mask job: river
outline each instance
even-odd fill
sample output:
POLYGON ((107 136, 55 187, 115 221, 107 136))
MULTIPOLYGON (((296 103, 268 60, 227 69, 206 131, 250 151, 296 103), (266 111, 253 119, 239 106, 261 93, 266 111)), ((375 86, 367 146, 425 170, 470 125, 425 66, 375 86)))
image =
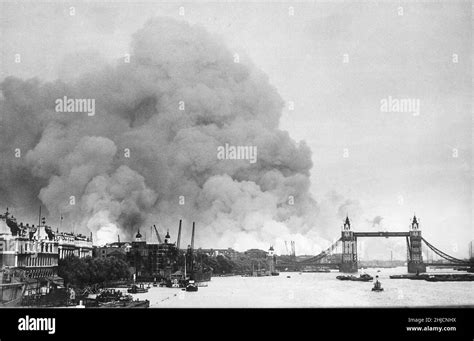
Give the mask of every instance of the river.
MULTIPOLYGON (((365 272, 373 276, 378 275, 384 291, 380 292, 371 292, 373 282, 364 282, 342 281, 335 279, 339 272, 323 273, 300 273, 282 272, 280 276, 268 277, 243 277, 239 276, 221 277, 213 277, 206 287, 200 287, 197 292, 185 292, 180 289, 153 287, 146 293, 132 295, 136 298, 149 299, 151 308, 223 308, 227 307, 244 308, 276 308, 285 307, 289 308, 308 307, 419 307, 442 306, 474 306, 474 282, 430 282, 422 280, 390 279, 389 275, 406 273, 406 267, 398 268, 361 270, 359 273, 365 272)), ((450 270, 431 270, 437 273, 448 273, 450 270)))

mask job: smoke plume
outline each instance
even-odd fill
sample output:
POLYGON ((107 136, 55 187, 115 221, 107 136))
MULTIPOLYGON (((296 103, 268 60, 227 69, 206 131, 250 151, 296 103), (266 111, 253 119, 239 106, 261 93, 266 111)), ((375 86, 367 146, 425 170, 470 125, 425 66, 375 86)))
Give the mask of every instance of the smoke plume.
POLYGON ((162 234, 169 228, 175 239, 178 219, 184 219, 184 238, 189 238, 190 225, 195 221, 197 226, 196 245, 204 247, 265 248, 278 242, 281 249, 284 240, 296 240, 299 253, 318 251, 320 239, 316 226, 318 207, 309 193, 309 172, 312 166, 311 151, 303 141, 298 143, 278 127, 283 101, 266 76, 252 65, 234 62, 233 55, 224 44, 200 27, 164 18, 157 18, 148 21, 132 38, 129 63, 121 59, 114 65, 97 68, 94 72, 66 81, 44 82, 38 79, 22 80, 10 77, 1 82, 0 171, 0 203, 16 207, 18 215, 27 216, 41 204, 47 209, 50 218, 64 216, 64 225, 74 225, 75 231, 92 232, 99 244, 115 240, 118 233, 124 238, 132 238, 139 228, 150 240, 152 236, 149 226, 156 224, 162 234), (258 152, 257 163, 251 163, 246 160, 221 160, 217 158, 217 148, 226 144, 237 146, 257 146, 258 152), (81 112, 55 112, 55 100, 63 97, 95 100, 95 116, 81 112))

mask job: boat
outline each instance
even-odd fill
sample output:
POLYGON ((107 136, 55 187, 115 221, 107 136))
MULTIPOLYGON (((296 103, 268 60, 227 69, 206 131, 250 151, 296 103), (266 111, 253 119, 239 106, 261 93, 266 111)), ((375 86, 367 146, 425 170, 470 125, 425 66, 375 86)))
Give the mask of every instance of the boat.
POLYGON ((433 282, 437 282, 446 281, 450 282, 465 281, 474 281, 474 276, 470 274, 428 274, 421 274, 413 275, 415 274, 397 275, 391 275, 390 278, 393 279, 402 279, 419 280, 423 280, 433 282))
POLYGON ((340 275, 336 277, 336 279, 343 280, 358 281, 362 281, 367 282, 373 280, 373 277, 367 274, 362 274, 358 277, 351 275, 340 275))
POLYGON ((378 280, 378 276, 379 277, 377 274, 376 279, 376 280, 372 289, 372 291, 379 292, 383 291, 384 290, 381 286, 381 284, 378 280))
POLYGON ((474 281, 474 276, 473 276, 469 274, 447 274, 445 275, 430 275, 424 278, 426 281, 435 282, 449 282, 468 281, 474 281))
POLYGON ((127 290, 128 293, 132 293, 135 294, 140 293, 144 293, 148 292, 148 289, 142 284, 141 284, 138 286, 134 284, 132 287, 127 290))
POLYGON ((198 287, 195 282, 194 280, 189 280, 186 286, 185 290, 191 292, 193 292, 198 291, 198 287))
POLYGON ((277 272, 271 272, 271 276, 279 276, 279 273, 277 272))
POLYGON ((291 276, 287 276, 287 278, 291 278, 291 276))
POLYGON ((133 297, 130 295, 125 295, 118 298, 118 299, 106 302, 98 302, 97 306, 100 308, 148 308, 150 304, 149 300, 133 300, 133 297))
POLYGON ((119 300, 123 298, 123 294, 120 290, 110 289, 105 289, 100 292, 96 297, 96 301, 99 303, 106 303, 115 301, 119 300))
POLYGON ((373 277, 368 274, 361 274, 357 280, 360 281, 369 281, 373 280, 373 277))

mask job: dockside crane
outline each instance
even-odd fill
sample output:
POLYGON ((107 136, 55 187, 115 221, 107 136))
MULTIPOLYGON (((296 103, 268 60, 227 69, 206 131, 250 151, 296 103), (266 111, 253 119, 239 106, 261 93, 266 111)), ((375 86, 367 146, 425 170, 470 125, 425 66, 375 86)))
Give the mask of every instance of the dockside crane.
POLYGON ((157 236, 158 241, 161 245, 163 243, 156 227, 156 225, 153 225, 155 232, 157 236))
POLYGON ((182 220, 180 219, 179 223, 179 227, 177 241, 177 248, 179 251, 180 247, 181 231, 182 227, 182 220))

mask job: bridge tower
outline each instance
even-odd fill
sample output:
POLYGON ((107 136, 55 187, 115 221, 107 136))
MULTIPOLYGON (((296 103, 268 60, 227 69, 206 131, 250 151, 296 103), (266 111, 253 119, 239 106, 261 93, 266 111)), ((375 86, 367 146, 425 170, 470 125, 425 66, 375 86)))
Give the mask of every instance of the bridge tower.
POLYGON ((423 261, 422 252, 422 242, 421 231, 419 228, 419 224, 415 215, 414 215, 410 229, 409 233, 408 254, 408 258, 407 262, 408 266, 408 273, 426 272, 426 266, 423 261))
POLYGON ((342 272, 352 273, 358 271, 357 258, 357 240, 351 228, 350 223, 348 216, 347 215, 342 231, 342 235, 341 239, 342 243, 342 259, 341 263, 339 267, 339 271, 342 272))

